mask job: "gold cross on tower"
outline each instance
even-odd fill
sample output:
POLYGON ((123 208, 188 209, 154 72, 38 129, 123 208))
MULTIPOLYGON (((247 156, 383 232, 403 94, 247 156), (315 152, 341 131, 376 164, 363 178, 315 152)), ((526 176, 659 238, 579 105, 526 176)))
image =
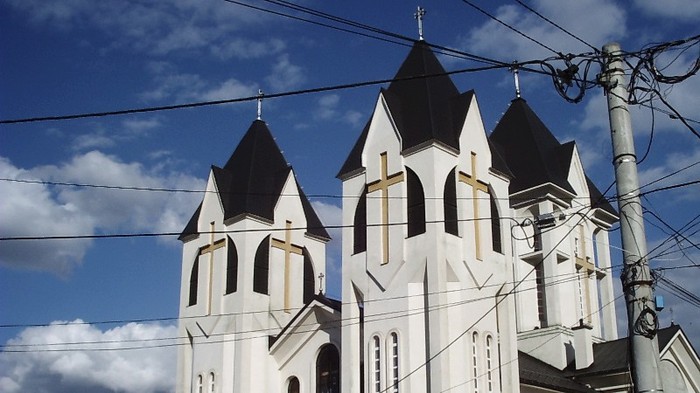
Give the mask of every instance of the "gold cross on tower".
POLYGON ((388 228, 389 214, 388 191, 389 187, 403 181, 404 177, 403 172, 398 172, 392 175, 388 175, 387 151, 380 154, 381 174, 380 179, 368 184, 368 194, 381 189, 382 213, 382 223, 381 221, 383 254, 382 255, 382 264, 388 263, 389 257, 389 233, 388 228))
POLYGON ((472 198, 473 202, 475 241, 475 252, 477 260, 482 260, 480 236, 480 229, 478 204, 478 191, 481 191, 489 195, 488 183, 482 181, 477 179, 476 153, 471 151, 471 169, 472 175, 469 175, 463 172, 459 172, 459 181, 464 183, 472 187, 472 198))
POLYGON ((225 247, 226 242, 225 238, 214 241, 215 229, 214 222, 210 222, 210 239, 209 244, 200 248, 199 253, 199 257, 209 253, 209 262, 208 285, 207 311, 207 315, 211 314, 212 293, 214 252, 219 249, 225 247))
POLYGON ((292 222, 287 220, 286 223, 285 236, 285 240, 283 241, 273 238, 270 246, 283 250, 285 254, 285 261, 284 284, 285 288, 284 297, 284 311, 289 313, 291 309, 290 302, 290 272, 291 254, 303 255, 303 248, 291 243, 291 230, 292 222))
MULTIPOLYGON (((583 287, 584 297, 582 300, 581 310, 583 315, 582 318, 588 321, 591 315, 590 298, 590 289, 589 278, 590 274, 595 272, 595 266, 586 255, 586 246, 583 226, 579 226, 579 238, 575 239, 576 243, 575 256, 575 264, 577 272, 579 272, 579 280, 583 280, 583 287)), ((582 290, 580 286, 578 290, 582 290)))

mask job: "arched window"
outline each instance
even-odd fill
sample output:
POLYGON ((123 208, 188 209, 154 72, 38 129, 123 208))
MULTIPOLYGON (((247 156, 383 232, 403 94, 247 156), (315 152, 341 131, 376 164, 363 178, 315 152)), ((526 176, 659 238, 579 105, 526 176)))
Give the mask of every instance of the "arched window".
POLYGON ((367 247, 367 188, 366 185, 359 199, 355 212, 353 224, 353 253, 355 254, 366 251, 367 247))
POLYGON ((391 390, 394 393, 399 393, 399 342, 397 333, 391 333, 391 344, 392 348, 391 363, 392 367, 391 372, 392 383, 391 390))
POLYGON ((214 372, 210 372, 209 377, 209 393, 214 393, 215 391, 215 376, 214 372))
POLYGON ((303 256, 304 260, 303 283, 303 300, 304 304, 308 304, 312 299, 315 293, 315 277, 314 273, 312 260, 307 248, 305 246, 302 251, 303 256))
POLYGON ((423 187, 417 175, 410 168, 406 167, 407 189, 407 193, 408 237, 409 237, 425 233, 426 229, 425 214, 425 201, 423 187))
POLYGON ((486 335, 486 346, 485 350, 486 354, 486 365, 487 369, 486 376, 487 392, 493 392, 493 374, 492 370, 493 360, 493 337, 490 335, 486 335))
POLYGON ((198 285, 199 261, 198 256, 197 259, 194 261, 190 276, 189 287, 189 297, 188 306, 195 305, 197 303, 198 285))
POLYGON ((372 373, 373 393, 381 393, 381 344, 379 336, 373 336, 373 369, 372 373))
POLYGON ((478 370, 478 333, 473 331, 472 338, 472 376, 474 392, 479 393, 479 388, 478 379, 479 375, 478 370))
POLYGON ((300 383, 297 377, 293 376, 294 377, 291 377, 288 384, 287 393, 300 393, 300 383))
POLYGON ((229 294, 237 291, 238 271, 238 257, 237 250, 233 241, 230 237, 227 237, 227 259, 226 282, 226 289, 225 294, 229 294))
POLYGON ((501 225, 500 218, 494 196, 493 195, 493 191, 489 192, 490 200, 491 223, 492 241, 492 247, 493 251, 503 254, 502 248, 501 225))
POLYGON ((254 264, 253 290, 258 293, 265 294, 269 294, 269 260, 270 236, 268 235, 259 245, 255 255, 254 264))
POLYGON ((203 393, 203 377, 200 373, 197 377, 197 381, 196 392, 199 393, 203 393))
POLYGON ((321 350, 318 356, 316 364, 317 379, 316 390, 317 393, 339 393, 340 391, 339 353, 335 346, 331 344, 326 344, 321 350))
POLYGON ((458 236, 458 212, 457 207, 456 184, 456 173, 454 168, 447 177, 444 187, 443 196, 445 232, 453 235, 458 236))

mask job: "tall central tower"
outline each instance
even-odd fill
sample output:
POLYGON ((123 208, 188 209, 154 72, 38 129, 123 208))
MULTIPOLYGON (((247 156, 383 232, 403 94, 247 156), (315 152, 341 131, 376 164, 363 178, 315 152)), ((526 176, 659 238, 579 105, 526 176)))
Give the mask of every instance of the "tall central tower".
POLYGON ((515 335, 500 332, 515 332, 513 303, 510 297, 502 298, 508 292, 510 243, 500 217, 509 216, 508 189, 510 174, 502 159, 489 146, 474 92, 460 93, 426 43, 417 40, 388 89, 380 91, 374 111, 338 176, 343 182, 343 316, 345 321, 360 321, 343 327, 343 392, 412 392, 473 391, 518 391, 517 365, 506 363, 496 372, 497 364, 517 357, 515 335))

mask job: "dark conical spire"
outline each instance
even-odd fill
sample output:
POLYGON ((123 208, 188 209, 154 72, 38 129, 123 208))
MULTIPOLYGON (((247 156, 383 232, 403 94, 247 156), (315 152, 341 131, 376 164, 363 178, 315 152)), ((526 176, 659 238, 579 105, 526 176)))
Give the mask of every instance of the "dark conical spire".
POLYGON ((571 193, 575 193, 568 181, 568 164, 562 161, 562 146, 550 131, 522 98, 516 98, 501 119, 491 135, 490 140, 499 146, 503 151, 508 167, 513 171, 515 176, 510 185, 510 193, 514 193, 543 184, 552 183, 571 193))
MULTIPOLYGON (((266 124, 260 120, 255 120, 252 124, 223 168, 212 166, 212 171, 217 187, 224 212, 224 221, 243 214, 250 214, 270 221, 274 221, 274 209, 280 196, 291 169, 281 152, 266 124)), ((299 193, 307 220, 308 228, 308 233, 324 239, 331 239, 303 192, 299 188, 299 193)), ((196 218, 199 214, 199 208, 183 233, 192 233, 192 225, 196 233, 196 218)))
POLYGON ((410 52, 398 71, 386 92, 389 107, 393 117, 397 121, 403 141, 403 149, 409 148, 430 140, 437 140, 453 147, 458 148, 459 125, 453 124, 452 102, 460 95, 458 90, 428 44, 424 41, 416 41, 410 52))

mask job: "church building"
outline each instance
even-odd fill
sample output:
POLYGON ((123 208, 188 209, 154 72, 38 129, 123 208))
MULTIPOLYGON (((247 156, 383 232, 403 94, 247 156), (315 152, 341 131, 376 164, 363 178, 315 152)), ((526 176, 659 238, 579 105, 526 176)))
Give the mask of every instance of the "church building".
MULTIPOLYGON (((610 257, 608 231, 618 220, 617 213, 585 173, 575 142, 560 144, 523 98, 515 98, 491 134, 486 133, 475 91, 459 91, 425 40, 414 44, 389 86, 379 91, 373 111, 337 176, 342 183, 342 299, 326 298, 318 280, 326 275, 326 244, 330 238, 263 120, 255 119, 224 167, 211 166, 205 197, 180 236, 183 246, 179 334, 188 340, 178 351, 177 391, 182 393, 257 392, 275 393, 524 392, 628 392, 631 385, 625 339, 618 338, 612 279, 617 279, 610 257)), ((657 332, 666 392, 700 392, 700 360, 680 328, 673 325, 657 332)))

